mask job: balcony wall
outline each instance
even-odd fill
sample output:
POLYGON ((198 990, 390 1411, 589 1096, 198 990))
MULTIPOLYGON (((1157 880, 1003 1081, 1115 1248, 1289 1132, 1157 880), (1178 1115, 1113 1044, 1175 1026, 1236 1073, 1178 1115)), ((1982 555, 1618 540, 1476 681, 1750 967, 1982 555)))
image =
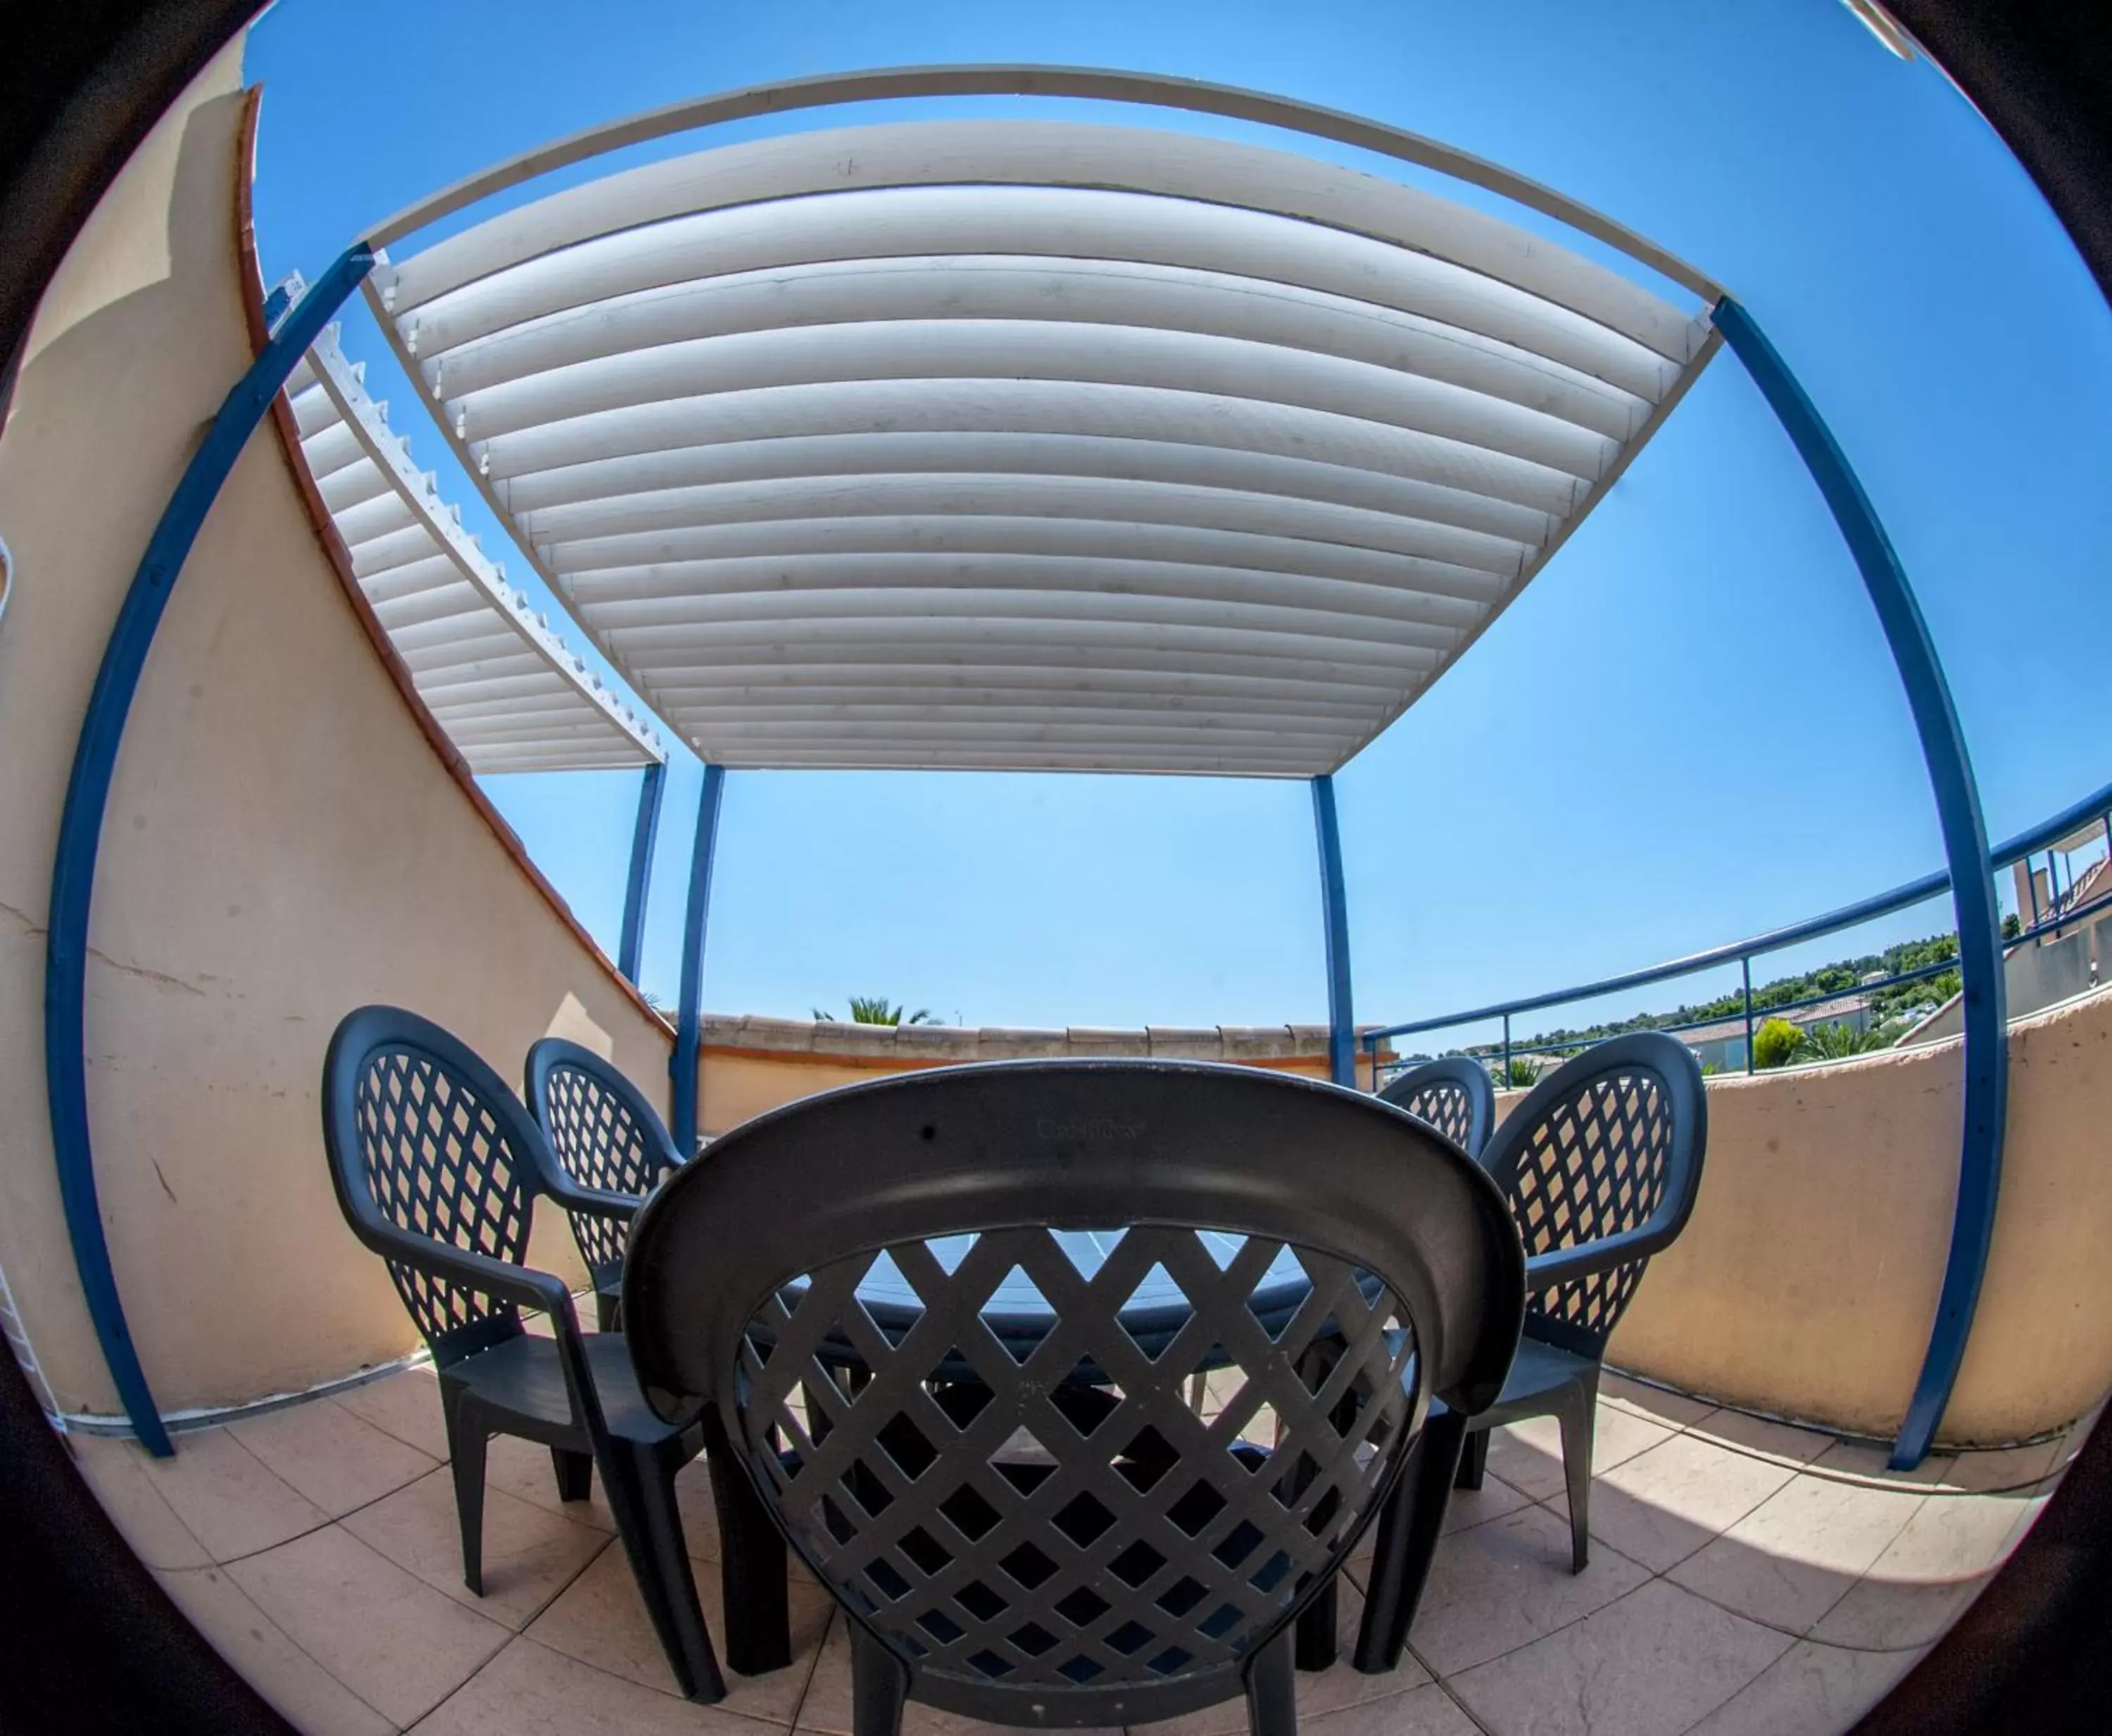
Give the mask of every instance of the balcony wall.
MULTIPOLYGON (((353 1244, 328 1187, 317 1129, 321 1059, 338 1018, 362 1001, 403 1003, 453 1027, 507 1074, 546 1029, 578 1035, 663 1090, 671 1038, 518 856, 518 846, 410 709, 315 527, 276 430, 268 423, 249 443, 174 590, 129 722, 108 806, 93 905, 87 1016, 90 1114, 105 1229, 141 1362, 163 1409, 225 1404, 311 1384, 412 1348, 416 1339, 380 1262, 353 1244)), ((116 1399, 86 1315, 60 1210, 41 1067, 45 910, 60 808, 89 689, 136 562, 204 423, 252 358, 257 289, 237 216, 248 175, 239 50, 230 50, 162 121, 102 205, 45 299, 0 445, 0 524, 19 573, 0 649, 0 1255, 25 1329, 62 1410, 110 1412, 116 1399)), ((537 1258, 576 1271, 569 1236, 558 1219, 537 1227, 537 1258)))
MULTIPOLYGON (((1960 1039, 1813 1067, 1709 1081, 1710 1133, 1700 1199, 1683 1238, 1653 1264, 1609 1352, 1614 1362, 1683 1389, 1842 1429, 1888 1438, 1903 1417, 1929 1337, 1950 1233, 1962 1118, 1960 1039)), ((1975 1328, 1940 1438, 1988 1445, 2023 1439, 2071 1421, 2112 1387, 2112 1265, 2104 1258, 2112 1205, 2105 1128, 2112 1119, 2112 990, 2012 1023, 2007 1145, 1996 1233, 1975 1328)))

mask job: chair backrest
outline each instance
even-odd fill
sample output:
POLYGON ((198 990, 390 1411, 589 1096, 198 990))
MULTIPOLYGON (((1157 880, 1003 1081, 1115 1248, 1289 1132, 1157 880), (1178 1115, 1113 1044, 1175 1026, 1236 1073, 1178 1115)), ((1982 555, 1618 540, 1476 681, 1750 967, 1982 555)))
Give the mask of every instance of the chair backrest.
POLYGON ((1434 1393, 1477 1409, 1499 1391, 1515 1343, 1524 1283, 1516 1236, 1489 1178, 1421 1124, 1362 1094, 1249 1068, 1141 1062, 1019 1063, 937 1069, 819 1095, 746 1123, 667 1182, 636 1219, 622 1296, 632 1356, 650 1401, 671 1419, 703 1406, 795 1549, 851 1613, 907 1667, 915 1697, 973 1716, 1021 1724, 1112 1725, 1175 1715, 1239 1693, 1245 1666, 1337 1568, 1395 1475, 1434 1393), (1190 1377, 1210 1369, 1223 1407, 1205 1421, 1184 1400, 1190 1377))
POLYGON ((439 1361, 445 1365, 522 1331, 517 1307, 393 1257, 385 1239, 371 1233, 379 1224, 519 1267, 526 1255, 541 1164, 549 1161, 541 1135, 510 1090, 472 1050, 439 1026, 400 1008, 368 1005, 342 1020, 325 1055, 322 1092, 323 1131, 334 1187, 347 1221, 384 1256, 403 1301, 439 1361))
POLYGON ((1691 1214, 1700 1180, 1706 1139, 1706 1100, 1699 1064, 1684 1045, 1663 1033, 1640 1032, 1598 1044, 1544 1076, 1504 1121, 1481 1160, 1509 1202, 1528 1258, 1628 1236, 1632 1259, 1533 1294, 1527 1306, 1526 1334, 1586 1355, 1600 1356, 1640 1283, 1649 1258, 1677 1237, 1691 1214))
MULTIPOLYGON (((524 1072, 527 1102, 559 1164, 579 1182, 603 1192, 643 1197, 681 1162, 680 1155, 658 1114, 626 1076, 595 1053, 566 1039, 546 1037, 530 1046, 524 1072)), ((568 1214, 581 1254, 597 1284, 620 1270, 628 1241, 628 1226, 581 1211, 568 1214)))
POLYGON ((1466 1056, 1449 1056, 1427 1062, 1392 1078, 1378 1094, 1381 1098, 1432 1126, 1471 1155, 1478 1156, 1486 1143, 1495 1120, 1495 1091, 1487 1070, 1480 1062, 1466 1056))

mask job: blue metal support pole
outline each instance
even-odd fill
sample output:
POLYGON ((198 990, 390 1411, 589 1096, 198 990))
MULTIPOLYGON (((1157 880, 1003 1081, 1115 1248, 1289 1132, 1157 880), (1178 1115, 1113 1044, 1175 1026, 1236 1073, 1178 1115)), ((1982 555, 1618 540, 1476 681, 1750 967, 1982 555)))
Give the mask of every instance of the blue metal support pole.
POLYGON ((363 242, 349 248, 294 308, 241 380, 230 390, 163 510, 116 618, 84 717, 60 822, 49 902, 44 1013, 47 1089, 57 1176, 73 1255, 98 1343, 125 1410, 141 1442, 156 1456, 170 1456, 174 1450, 137 1356, 112 1266, 98 1195, 89 1119, 85 1059, 85 971, 89 921, 101 832, 125 722, 157 629, 183 565, 227 476, 276 394, 326 323, 373 267, 374 254, 363 242))
POLYGON ((671 1132, 676 1147, 686 1160, 697 1150, 703 966, 716 839, 724 781, 723 768, 708 763, 704 768, 692 854, 680 977, 676 1040, 671 1063, 672 1108, 671 1132))
POLYGON ((1752 993, 1750 960, 1749 957, 1741 960, 1741 966, 1746 1062, 1745 1070, 1750 1075, 1756 1071, 1756 1064, 1754 1052, 1755 1025, 1752 993))
POLYGON ((1333 1082, 1354 1088, 1357 1085, 1350 946, 1345 881, 1331 776, 1323 775, 1311 780, 1321 874, 1329 1000, 1330 1068, 1333 1082))
POLYGON ((634 830, 617 959, 620 973, 635 986, 639 982, 645 914, 665 781, 666 762, 655 760, 644 768, 634 830))
POLYGON ((1727 296, 1714 309, 1714 325, 1759 387, 1818 485, 1855 559, 1895 658, 1918 731, 1937 807, 1956 921, 1963 996, 1965 1080, 1959 1187, 1946 1265, 1927 1353, 1891 1453, 1894 1468, 1911 1469, 1928 1453, 1962 1365, 1983 1279, 1996 1211, 2006 1114, 2007 1066, 2005 989, 1991 852, 1969 758, 1942 667, 1903 567, 1857 476, 1809 398, 1747 312, 1727 296))

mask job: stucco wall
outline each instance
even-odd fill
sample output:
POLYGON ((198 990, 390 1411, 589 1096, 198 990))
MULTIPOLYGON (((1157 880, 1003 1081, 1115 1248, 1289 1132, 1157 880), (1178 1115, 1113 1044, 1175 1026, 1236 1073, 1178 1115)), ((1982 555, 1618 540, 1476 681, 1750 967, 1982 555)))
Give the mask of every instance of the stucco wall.
MULTIPOLYGON (((399 1001, 453 1027, 508 1076, 532 1040, 554 1026, 605 1047, 635 1078, 665 1087, 668 1035, 529 878, 429 741, 376 653, 311 522, 278 438, 269 424, 251 440, 175 590, 130 720, 108 809, 93 915, 88 1015, 91 1123, 111 1252, 144 1369, 164 1410, 237 1401, 338 1375, 412 1347, 416 1340, 380 1264, 350 1241, 323 1170, 316 1104, 322 1050, 339 1016, 365 1000, 399 1001)), ((251 358, 234 198, 243 114, 239 54, 230 50, 164 120, 103 204, 45 302, 0 449, 0 529, 17 556, 20 581, 0 640, 0 1260, 61 1406, 107 1412, 115 1400, 80 1300, 59 1210, 41 1073, 43 929, 57 815, 84 705, 118 600, 201 426, 251 358)), ((577 1264, 560 1218, 538 1226, 535 1258, 570 1272, 577 1264)))
MULTIPOLYGON (((1950 1231, 1962 1111, 1960 1041, 1809 1068, 1709 1080, 1710 1138, 1696 1214, 1678 1244, 1654 1262, 1609 1349, 1611 1360, 1670 1383, 1742 1405, 1886 1437, 1899 1426, 1928 1344, 1950 1231)), ((2102 1255, 2112 1222, 2112 1175, 2104 1132, 2112 1112, 2112 991, 2011 1024, 2010 1110, 2001 1196, 1987 1276, 1973 1337, 1940 1437, 1952 1443, 1997 1442, 2026 1438, 2074 1419, 2112 1386, 2112 1270, 2102 1255)))
MULTIPOLYGON (((927 1066, 1027 1058, 1100 1056, 1195 1059, 1248 1064, 1325 1079, 1330 1073, 1327 1030, 1318 1026, 1108 1028, 959 1027, 940 1026, 875 1027, 845 1023, 706 1015, 700 1062, 699 1107, 703 1128, 715 1135, 769 1109, 815 1092, 927 1066)), ((1368 1088, 1370 1067, 1359 1055, 1360 1081, 1368 1088)))

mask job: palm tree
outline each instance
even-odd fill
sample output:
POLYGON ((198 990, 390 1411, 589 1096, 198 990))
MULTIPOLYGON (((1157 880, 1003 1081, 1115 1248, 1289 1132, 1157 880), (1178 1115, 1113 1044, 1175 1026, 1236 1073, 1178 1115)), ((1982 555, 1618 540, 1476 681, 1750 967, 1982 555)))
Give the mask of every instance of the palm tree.
POLYGON ((1890 1046, 1896 1032, 1881 1026, 1859 1031, 1845 1022, 1828 1022, 1804 1029, 1789 1059, 1799 1064, 1844 1058, 1890 1046))
MULTIPOLYGON (((851 1022, 864 1024, 882 1026, 917 1025, 936 1023, 929 1009, 920 1009, 906 1014, 901 1004, 892 1003, 885 996, 867 996, 853 995, 848 997, 851 1022)), ((813 1009, 814 1018, 820 1022, 835 1022, 835 1015, 818 1007, 813 1009)))

